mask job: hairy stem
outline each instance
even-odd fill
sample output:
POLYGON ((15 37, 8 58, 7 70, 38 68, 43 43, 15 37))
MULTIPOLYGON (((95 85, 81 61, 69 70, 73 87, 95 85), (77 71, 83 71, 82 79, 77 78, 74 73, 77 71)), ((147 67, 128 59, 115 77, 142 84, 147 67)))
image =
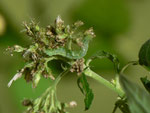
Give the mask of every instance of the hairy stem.
POLYGON ((99 75, 94 72, 89 68, 88 68, 84 70, 84 74, 87 76, 92 78, 102 84, 116 92, 120 97, 123 97, 124 95, 124 93, 122 89, 120 88, 118 88, 113 84, 99 75))

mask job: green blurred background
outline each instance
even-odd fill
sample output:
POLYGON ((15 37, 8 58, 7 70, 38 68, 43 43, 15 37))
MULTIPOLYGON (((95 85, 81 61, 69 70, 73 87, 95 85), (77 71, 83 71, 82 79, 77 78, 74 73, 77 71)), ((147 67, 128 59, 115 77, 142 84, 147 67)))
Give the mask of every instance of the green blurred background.
MULTIPOLYGON (((32 89, 31 84, 26 84, 25 80, 22 78, 13 83, 13 85, 8 89, 7 84, 16 72, 19 69, 23 67, 23 61, 20 55, 16 54, 11 58, 9 54, 4 54, 5 49, 9 46, 16 44, 21 45, 28 45, 29 43, 28 37, 27 37, 20 31, 23 29, 22 24, 23 21, 30 21, 31 18, 35 18, 38 22, 39 20, 41 26, 46 26, 47 24, 51 24, 58 15, 62 15, 61 16, 67 25, 77 20, 82 20, 85 24, 85 28, 93 27, 95 32, 97 36, 90 44, 90 48, 86 57, 87 58, 94 53, 99 50, 105 50, 112 53, 116 54, 119 58, 122 65, 132 60, 138 60, 138 52, 141 46, 150 36, 150 0, 0 0, 0 113, 22 113, 26 108, 21 106, 21 101, 25 98, 37 98, 47 88, 49 84, 49 80, 42 79, 39 85, 36 89, 32 89)), ((77 107, 72 109, 67 109, 73 113, 110 113, 112 112, 117 95, 113 92, 102 85, 90 79, 88 79, 94 92, 95 96, 93 103, 90 110, 84 112, 84 107, 83 96, 79 90, 77 86, 76 81, 77 77, 74 75, 67 75, 61 82, 58 87, 58 96, 60 100, 67 102, 73 100, 77 101, 78 105, 77 107)), ((109 61, 105 60, 97 60, 92 63, 92 69, 110 81, 114 77, 113 66, 109 61)), ((135 67, 131 67, 126 71, 126 75, 133 81, 139 82, 139 77, 144 76, 148 74, 145 70, 137 66, 135 67)), ((121 113, 118 109, 117 113, 121 113)))

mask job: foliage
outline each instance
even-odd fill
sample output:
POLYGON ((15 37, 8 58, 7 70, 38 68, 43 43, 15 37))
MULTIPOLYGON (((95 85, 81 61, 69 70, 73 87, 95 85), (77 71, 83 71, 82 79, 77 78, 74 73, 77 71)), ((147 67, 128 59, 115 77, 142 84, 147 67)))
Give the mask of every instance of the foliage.
POLYGON ((148 80, 147 76, 145 77, 141 77, 140 79, 147 91, 150 93, 150 80, 148 80))
POLYGON ((88 83, 85 75, 84 74, 80 77, 79 78, 77 82, 79 87, 81 91, 85 96, 84 103, 85 101, 85 110, 88 110, 89 109, 92 102, 94 96, 91 89, 89 88, 89 84, 88 83), (81 86, 80 84, 81 82, 81 86))
MULTIPOLYGON (((79 21, 70 26, 71 25, 66 25, 65 26, 64 21, 62 21, 59 15, 58 17, 55 21, 54 26, 49 25, 45 28, 40 28, 39 25, 32 21, 29 25, 24 22, 25 31, 28 36, 31 37, 32 44, 29 47, 25 48, 18 45, 16 45, 13 47, 7 49, 11 52, 18 52, 22 54, 23 58, 26 63, 24 67, 20 70, 18 72, 12 79, 8 84, 9 88, 11 86, 12 82, 16 80, 24 75, 25 80, 28 82, 32 82, 33 89, 34 88, 36 88, 42 76, 45 78, 50 78, 53 80, 52 84, 42 96, 37 99, 32 101, 32 107, 30 103, 27 112, 38 112, 38 111, 47 113, 52 112, 65 112, 64 109, 65 107, 69 106, 64 103, 59 102, 56 97, 56 86, 66 70, 73 72, 77 72, 79 76, 82 72, 84 68, 84 61, 83 57, 86 55, 88 48, 89 41, 95 36, 91 27, 89 30, 87 30, 82 32, 78 32, 77 28, 84 24, 82 23, 84 22, 79 21), (62 60, 61 64, 60 64, 63 71, 58 75, 55 78, 53 71, 49 66, 48 63, 55 60, 62 60), (77 46, 76 48, 73 46, 77 46), (62 106, 63 103, 63 107, 62 106)), ((89 88, 86 81, 86 78, 84 77, 84 82, 86 83, 85 85, 84 83, 83 85, 86 90, 85 101, 86 109, 88 109, 93 97, 91 98, 92 90, 89 94, 89 88)), ((81 83, 83 83, 83 80, 80 79, 79 78, 79 82, 81 80, 81 83)))
POLYGON ((139 61, 140 65, 143 65, 149 67, 150 65, 150 49, 149 48, 150 44, 150 40, 149 40, 145 42, 141 48, 139 54, 139 61))
MULTIPOLYGON (((92 28, 85 31, 81 31, 77 28, 84 24, 80 21, 76 22, 72 25, 65 25, 63 19, 62 21, 59 15, 55 21, 54 26, 49 25, 45 28, 41 28, 38 24, 33 21, 29 24, 24 22, 25 31, 27 35, 31 38, 32 44, 25 48, 18 45, 13 46, 7 49, 11 52, 17 52, 21 54, 26 64, 23 68, 19 70, 17 74, 12 78, 8 84, 9 88, 14 81, 23 76, 27 82, 32 82, 33 88, 36 88, 42 76, 47 79, 50 78, 51 86, 40 96, 34 100, 25 99, 22 104, 27 107, 26 113, 67 113, 66 108, 68 107, 72 107, 76 106, 76 102, 64 103, 66 102, 60 102, 57 98, 56 89, 57 91, 57 86, 60 81, 68 72, 75 72, 78 78, 77 83, 79 88, 84 96, 85 110, 88 110, 91 106, 94 96, 94 95, 87 81, 87 77, 89 77, 104 85, 112 90, 118 94, 117 100, 113 109, 112 113, 115 113, 118 107, 123 113, 148 113, 150 110, 150 96, 148 92, 131 82, 124 77, 124 70, 131 65, 139 65, 144 66, 148 68, 150 60, 149 59, 150 50, 149 49, 150 44, 148 40, 141 48, 139 54, 139 61, 131 61, 124 66, 120 68, 120 62, 117 56, 105 51, 100 51, 88 59, 83 58, 87 54, 89 42, 95 35, 92 28), (97 58, 101 59, 106 58, 114 64, 115 76, 110 82, 90 69, 90 62, 97 58), (52 66, 51 64, 56 64, 58 60, 59 62, 57 67, 52 66)), ((150 91, 150 82, 146 77, 141 79, 143 84, 147 91, 150 91)))
POLYGON ((149 99, 150 101, 150 96, 146 91, 135 84, 134 84, 127 80, 124 76, 120 76, 120 81, 122 84, 123 88, 126 93, 127 99, 128 97, 128 102, 130 110, 131 110, 131 113, 149 113, 150 109, 150 103, 149 99))

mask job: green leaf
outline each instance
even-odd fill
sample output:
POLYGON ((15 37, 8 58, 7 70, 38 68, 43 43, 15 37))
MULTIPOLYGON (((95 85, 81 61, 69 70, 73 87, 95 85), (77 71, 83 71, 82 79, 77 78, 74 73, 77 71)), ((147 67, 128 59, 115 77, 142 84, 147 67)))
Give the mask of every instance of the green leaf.
POLYGON ((133 83, 132 83, 125 78, 125 77, 121 75, 120 77, 120 81, 123 88, 125 92, 127 97, 128 103, 131 113, 149 113, 150 111, 150 96, 145 90, 141 88, 137 85, 133 83))
POLYGON ((139 64, 142 65, 149 67, 150 65, 150 39, 144 43, 141 48, 139 52, 139 64))
POLYGON ((141 77, 140 79, 147 91, 150 93, 150 80, 147 79, 147 75, 146 77, 141 77))
POLYGON ((92 60, 97 58, 101 59, 106 58, 113 62, 114 63, 114 67, 116 72, 119 73, 120 71, 119 65, 120 65, 118 58, 113 54, 103 51, 100 51, 98 52, 94 55, 92 56, 90 61, 92 61, 92 60))
POLYGON ((127 103, 127 99, 118 99, 115 104, 115 105, 114 109, 112 113, 116 113, 117 108, 119 108, 122 112, 123 113, 131 113, 129 109, 129 107, 127 103))
POLYGON ((84 94, 85 98, 84 100, 85 106, 85 110, 87 110, 91 107, 90 106, 92 103, 94 96, 92 91, 93 90, 89 88, 89 84, 88 83, 85 75, 84 74, 80 77, 79 78, 77 81, 78 86, 83 94, 84 94))

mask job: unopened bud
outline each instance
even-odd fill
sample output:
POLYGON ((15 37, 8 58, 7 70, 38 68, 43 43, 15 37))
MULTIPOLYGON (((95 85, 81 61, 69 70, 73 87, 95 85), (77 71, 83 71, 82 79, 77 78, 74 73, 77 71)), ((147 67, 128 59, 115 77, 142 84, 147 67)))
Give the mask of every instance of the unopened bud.
POLYGON ((33 88, 37 88, 36 87, 38 84, 41 78, 41 72, 40 71, 36 73, 35 74, 33 80, 33 88))
POLYGON ((94 32, 92 26, 91 28, 85 31, 85 35, 92 35, 90 36, 95 37, 96 36, 94 32))
POLYGON ((84 23, 82 21, 78 21, 74 23, 75 28, 76 27, 79 27, 83 25, 84 23))
POLYGON ((64 22, 60 17, 59 15, 55 21, 56 29, 57 34, 58 33, 61 33, 63 28, 64 28, 64 22))
POLYGON ((18 45, 15 45, 14 47, 14 51, 19 52, 23 52, 25 49, 22 47, 18 45))
POLYGON ((60 25, 64 23, 64 22, 59 15, 56 19, 56 24, 60 25))
POLYGON ((71 101, 69 104, 70 107, 76 107, 77 105, 77 103, 75 101, 71 101))
POLYGON ((37 32, 40 31, 40 28, 37 24, 35 27, 35 31, 37 32))
POLYGON ((31 100, 27 99, 25 99, 22 103, 23 106, 32 106, 33 104, 31 100))

